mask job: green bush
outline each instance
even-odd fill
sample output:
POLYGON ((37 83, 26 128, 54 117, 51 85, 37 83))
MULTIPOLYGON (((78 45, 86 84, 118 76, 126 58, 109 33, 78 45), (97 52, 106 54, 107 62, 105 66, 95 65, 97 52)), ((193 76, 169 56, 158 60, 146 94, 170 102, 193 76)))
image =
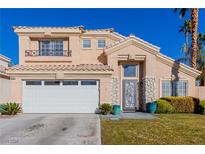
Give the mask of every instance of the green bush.
POLYGON ((205 100, 202 100, 199 105, 198 109, 198 113, 201 114, 205 114, 205 100))
POLYGON ((111 113, 112 109, 112 106, 110 104, 106 103, 102 104, 101 103, 99 110, 100 108, 100 112, 103 114, 106 114, 111 113))
POLYGON ((155 103, 157 104, 157 108, 156 113, 174 113, 175 112, 175 108, 166 101, 167 100, 158 99, 155 103))
POLYGON ((174 97, 175 96, 172 96, 168 97, 163 97, 160 99, 165 100, 174 107, 176 112, 179 113, 196 113, 198 109, 199 103, 199 99, 188 96, 184 97, 180 96, 174 97))
POLYGON ((9 102, 11 103, 2 104, 0 108, 0 113, 3 115, 15 115, 20 112, 21 112, 21 108, 20 105, 14 102, 15 103, 9 102))

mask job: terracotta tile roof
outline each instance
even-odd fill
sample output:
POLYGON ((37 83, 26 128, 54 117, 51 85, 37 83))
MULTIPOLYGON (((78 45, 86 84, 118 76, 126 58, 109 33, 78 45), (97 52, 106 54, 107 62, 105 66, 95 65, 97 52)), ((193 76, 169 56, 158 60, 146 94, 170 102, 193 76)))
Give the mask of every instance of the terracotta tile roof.
POLYGON ((118 36, 122 38, 122 39, 126 39, 127 37, 117 32, 112 32, 113 34, 118 36))
POLYGON ((7 69, 7 71, 11 72, 14 71, 113 71, 113 70, 110 66, 101 64, 81 64, 77 65, 16 65, 7 69))
POLYGON ((83 26, 81 25, 79 26, 71 26, 73 27, 62 26, 64 27, 60 26, 62 27, 58 26, 13 26, 14 31, 16 29, 83 29, 83 26))
POLYGON ((110 48, 121 43, 122 42, 124 42, 130 39, 134 39, 139 41, 152 47, 158 50, 160 50, 160 47, 154 45, 146 41, 145 41, 142 39, 138 37, 136 37, 136 36, 131 34, 129 37, 125 37, 125 38, 120 40, 113 43, 109 46, 105 47, 108 48, 110 48))
POLYGON ((114 30, 114 28, 109 28, 105 29, 88 29, 83 31, 88 32, 96 31, 94 32, 98 31, 96 32, 105 31, 113 32, 114 30))
POLYGON ((126 39, 122 39, 118 41, 116 41, 110 45, 105 47, 107 48, 106 49, 113 47, 116 45, 121 44, 119 43, 124 42, 130 38, 124 38, 126 39))
POLYGON ((0 60, 7 62, 10 62, 11 60, 11 59, 1 54, 0 55, 0 60))

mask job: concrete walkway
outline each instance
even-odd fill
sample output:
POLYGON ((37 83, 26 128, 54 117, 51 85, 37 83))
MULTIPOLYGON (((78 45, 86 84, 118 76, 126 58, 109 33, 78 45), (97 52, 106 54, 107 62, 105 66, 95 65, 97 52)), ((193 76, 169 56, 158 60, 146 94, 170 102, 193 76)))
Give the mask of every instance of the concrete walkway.
POLYGON ((0 144, 23 145, 48 145, 75 144, 79 145, 86 144, 92 145, 97 144, 101 144, 100 124, 100 120, 98 115, 92 114, 24 114, 8 119, 0 118, 0 144))
POLYGON ((121 113, 119 116, 115 115, 100 115, 100 118, 112 120, 127 119, 154 119, 158 118, 154 115, 149 113, 141 112, 132 112, 128 113, 122 112, 121 113))

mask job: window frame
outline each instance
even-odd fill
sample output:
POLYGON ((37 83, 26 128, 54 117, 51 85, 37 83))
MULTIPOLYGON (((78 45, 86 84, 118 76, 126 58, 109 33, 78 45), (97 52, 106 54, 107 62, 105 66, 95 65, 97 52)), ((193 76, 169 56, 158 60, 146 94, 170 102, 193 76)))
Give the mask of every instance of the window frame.
POLYGON ((45 80, 44 82, 44 86, 61 86, 61 81, 57 80, 45 80), (57 82, 60 84, 46 84, 46 82, 55 82, 53 83, 57 82))
POLYGON ((91 49, 92 47, 92 42, 90 38, 83 38, 82 41, 82 48, 85 49, 91 49), (84 41, 86 41, 86 40, 90 42, 90 47, 85 47, 84 45, 84 41))
POLYGON ((79 86, 79 81, 77 80, 63 80, 62 83, 63 86, 79 86), (71 82, 76 83, 78 84, 63 84, 66 82, 71 82))
MULTIPOLYGON (((186 95, 184 96, 189 96, 190 94, 190 84, 189 79, 185 78, 179 78, 178 82, 182 81, 186 82, 186 95)), ((162 96, 162 82, 165 81, 173 82, 174 81, 170 79, 172 78, 160 78, 160 97, 164 97, 166 96, 162 96)), ((171 96, 175 96, 177 95, 173 93, 177 93, 173 91, 173 86, 177 86, 175 85, 176 83, 172 84, 171 85, 171 96)), ((179 94, 178 96, 180 96, 179 94)), ((177 90, 178 92, 178 89, 177 90)))
POLYGON ((135 63, 123 63, 122 66, 122 77, 125 79, 138 79, 139 77, 139 64, 135 63), (135 65, 136 66, 135 70, 136 68, 135 73, 136 71, 136 76, 132 77, 134 76, 128 76, 130 77, 126 76, 125 77, 125 73, 124 70, 125 72, 124 66, 126 65, 135 65))
POLYGON ((104 38, 98 38, 97 41, 97 47, 98 49, 102 49, 106 47, 106 39, 104 38), (101 43, 98 41, 104 41, 104 47, 99 47, 99 43, 101 43))
POLYGON ((97 80, 81 80, 80 83, 81 86, 97 86, 98 82, 97 84, 97 80), (83 82, 95 82, 95 84, 83 84, 83 82))
MULTIPOLYGON (((161 83, 161 87, 160 85, 161 91, 161 97, 167 97, 165 96, 167 95, 164 96, 163 94, 163 82, 168 82, 170 86, 169 89, 169 90, 170 95, 168 96, 172 96, 172 85, 171 80, 162 80, 161 83)), ((165 90, 164 91, 168 91, 167 89, 165 90)), ((166 88, 166 85, 165 86, 166 88)), ((167 92, 165 92, 165 93, 166 93, 167 92)))
POLYGON ((38 41, 39 43, 39 56, 64 56, 64 40, 62 39, 42 39, 38 41), (49 44, 43 44, 47 42, 49 44))
POLYGON ((25 83, 26 86, 42 86, 43 84, 41 80, 26 80, 25 83), (28 82, 40 82, 40 84, 28 84, 28 82))

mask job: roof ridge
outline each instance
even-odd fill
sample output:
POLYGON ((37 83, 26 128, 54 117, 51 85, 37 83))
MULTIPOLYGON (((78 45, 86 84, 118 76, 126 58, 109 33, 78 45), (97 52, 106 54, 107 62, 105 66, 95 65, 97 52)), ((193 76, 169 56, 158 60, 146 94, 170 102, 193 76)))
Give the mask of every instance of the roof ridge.
POLYGON ((109 46, 106 47, 106 49, 110 48, 123 42, 130 39, 135 39, 141 42, 151 46, 152 47, 158 49, 156 50, 160 50, 160 47, 159 47, 148 42, 143 40, 144 39, 142 39, 138 37, 136 37, 136 36, 131 34, 131 35, 128 36, 130 37, 125 37, 124 39, 117 41, 113 43, 109 46))
POLYGON ((86 29, 83 31, 89 31, 87 32, 92 31, 107 31, 114 32, 114 28, 101 28, 103 29, 99 28, 101 29, 86 29))
POLYGON ((50 29, 56 28, 69 29, 67 28, 71 29, 75 29, 80 28, 78 29, 83 28, 85 28, 81 25, 79 26, 13 26, 12 25, 13 29, 19 28, 20 29, 24 29, 29 28, 27 29, 35 28, 33 29, 37 28, 41 28, 39 29, 46 28, 52 28, 50 29))
POLYGON ((157 46, 152 44, 151 43, 144 40, 143 39, 132 34, 131 35, 130 33, 129 38, 133 38, 138 40, 153 47, 158 49, 159 51, 160 49, 161 48, 157 46))
POLYGON ((106 49, 110 48, 123 42, 129 39, 129 37, 127 37, 125 38, 114 42, 108 46, 106 46, 106 49))
POLYGON ((113 31, 112 33, 115 35, 117 35, 125 39, 126 37, 127 39, 127 37, 119 33, 120 32, 113 31))

